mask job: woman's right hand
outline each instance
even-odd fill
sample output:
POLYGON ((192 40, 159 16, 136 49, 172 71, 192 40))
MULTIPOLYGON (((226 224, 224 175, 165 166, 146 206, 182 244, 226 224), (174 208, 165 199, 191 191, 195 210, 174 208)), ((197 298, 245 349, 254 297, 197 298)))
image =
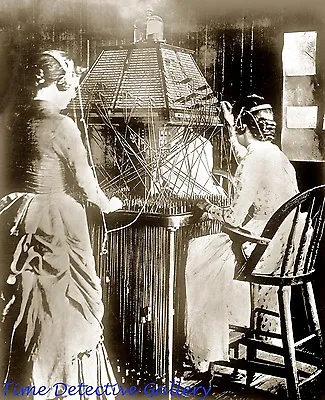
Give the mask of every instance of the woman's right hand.
POLYGON ((119 198, 115 197, 110 197, 112 198, 108 199, 106 206, 101 210, 105 213, 110 213, 122 208, 123 207, 123 203, 119 198))

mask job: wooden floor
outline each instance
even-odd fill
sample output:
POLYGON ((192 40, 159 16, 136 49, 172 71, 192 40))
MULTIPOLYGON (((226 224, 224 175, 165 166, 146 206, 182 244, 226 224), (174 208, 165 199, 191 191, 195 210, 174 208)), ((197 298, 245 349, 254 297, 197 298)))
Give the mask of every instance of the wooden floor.
MULTIPOLYGON (((232 382, 225 375, 214 379, 212 389, 206 399, 231 399, 242 400, 287 399, 285 380, 280 378, 276 378, 264 375, 257 375, 249 388, 245 384, 245 379, 243 378, 242 382, 232 382)), ((303 387, 301 391, 302 400, 318 400, 325 399, 325 384, 321 378, 316 382, 314 382, 303 387)), ((191 396, 191 400, 199 399, 200 395, 199 393, 195 396, 191 396)))
MULTIPOLYGON (((141 392, 131 396, 126 394, 117 396, 117 400, 129 399, 142 400, 148 399, 159 400, 173 400, 177 399, 181 400, 185 399, 190 400, 220 400, 224 399, 233 400, 274 400, 287 399, 285 383, 283 379, 262 375, 257 375, 249 388, 245 384, 245 377, 239 382, 231 382, 229 374, 224 373, 222 374, 216 374, 213 380, 211 389, 207 395, 200 389, 201 383, 187 378, 175 378, 175 386, 176 390, 169 396, 158 393, 150 393, 149 391, 145 394, 143 389, 141 392), (182 392, 185 387, 190 387, 186 395, 182 392), (193 393, 194 388, 197 388, 196 394, 193 393)), ((325 384, 320 377, 318 382, 311 383, 303 387, 301 391, 301 396, 302 400, 325 400, 325 384)), ((205 385, 205 392, 209 388, 205 385)))
MULTIPOLYGON (((173 400, 177 399, 181 400, 185 399, 190 400, 275 400, 288 399, 284 388, 276 392, 256 387, 247 388, 241 385, 232 384, 218 387, 213 387, 210 393, 206 396, 198 392, 196 396, 188 395, 190 396, 185 396, 175 393, 170 397, 161 395, 139 394, 130 396, 126 395, 122 396, 117 396, 116 400, 130 399, 141 400, 149 399, 162 400, 173 400)), ((302 396, 302 400, 325 400, 325 390, 320 391, 314 387, 309 387, 309 390, 303 390, 301 394, 302 396)))
MULTIPOLYGON (((235 382, 232 378, 233 368, 214 365, 213 370, 214 377, 213 377, 211 389, 209 390, 209 384, 193 379, 193 372, 189 369, 185 369, 180 378, 174 378, 173 385, 169 385, 165 390, 170 390, 170 387, 175 387, 172 395, 167 396, 162 393, 156 392, 150 393, 143 390, 146 384, 153 381, 147 380, 142 380, 138 384, 139 392, 134 396, 129 396, 125 394, 122 396, 117 396, 117 400, 127 399, 136 397, 135 400, 150 399, 158 400, 162 399, 167 400, 172 400, 177 399, 182 400, 185 398, 189 400, 210 400, 229 399, 242 400, 273 400, 287 399, 286 384, 284 378, 278 378, 260 374, 256 374, 252 383, 248 388, 246 385, 245 371, 241 371, 239 376, 235 382), (185 394, 183 391, 186 387, 189 388, 185 394), (203 385, 205 390, 201 389, 203 385)), ((304 385, 301 389, 301 400, 325 400, 325 375, 320 375, 318 379, 304 385)), ((136 380, 132 378, 129 382, 121 379, 117 376, 117 381, 123 384, 121 386, 135 385, 136 380)))
MULTIPOLYGON (((144 393, 143 387, 148 381, 144 380, 139 384, 140 392, 135 396, 127 396, 129 395, 118 396, 118 400, 134 397, 137 399, 172 400, 177 399, 181 400, 185 398, 189 400, 217 400, 221 399, 250 400, 287 399, 286 384, 284 378, 277 378, 260 374, 256 374, 250 387, 246 386, 245 372, 241 370, 242 376, 235 382, 231 378, 232 368, 214 365, 213 370, 214 376, 211 388, 207 396, 200 388, 194 396, 195 391, 188 390, 187 395, 181 391, 186 387, 193 389, 198 388, 202 382, 193 379, 193 368, 187 363, 183 363, 184 370, 181 378, 174 378, 176 390, 171 395, 167 396, 160 393, 144 393)), ((319 376, 318 379, 301 387, 301 400, 325 400, 325 374, 319 376)), ((271 356, 263 352, 258 355, 270 361, 278 361, 278 356, 271 356)), ((307 365, 303 366, 300 362, 298 366, 307 372, 312 372, 307 365)), ((206 390, 210 387, 207 384, 203 383, 206 390)), ((131 378, 132 385, 134 385, 135 380, 131 378)), ((117 376, 118 383, 122 380, 117 376)))

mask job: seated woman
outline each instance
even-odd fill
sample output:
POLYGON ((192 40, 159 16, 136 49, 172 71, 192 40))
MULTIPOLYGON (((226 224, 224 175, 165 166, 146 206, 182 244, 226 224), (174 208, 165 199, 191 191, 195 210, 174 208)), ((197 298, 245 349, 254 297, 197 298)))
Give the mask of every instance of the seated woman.
MULTIPOLYGON (((265 103, 263 98, 253 95, 246 98, 234 106, 235 121, 228 103, 221 104, 230 135, 230 140, 240 161, 234 178, 235 194, 231 205, 227 208, 205 203, 198 204, 211 218, 237 226, 243 227, 256 235, 260 235, 267 221, 278 207, 298 192, 295 170, 283 152, 274 144, 275 124, 271 106, 265 103)), ((189 245, 186 269, 187 317, 186 338, 189 354, 197 372, 207 372, 212 361, 229 360, 229 323, 245 326, 249 325, 250 301, 250 288, 248 282, 241 282, 233 280, 236 262, 232 247, 232 242, 227 234, 221 233, 192 239, 189 245)), ((276 298, 271 290, 258 289, 258 295, 254 297, 253 302, 263 301, 264 307, 274 308, 276 298)), ((269 330, 277 330, 277 321, 263 320, 269 330)), ((269 258, 280 256, 274 252, 268 254, 269 258)), ((270 260, 272 265, 277 264, 277 260, 270 260)))

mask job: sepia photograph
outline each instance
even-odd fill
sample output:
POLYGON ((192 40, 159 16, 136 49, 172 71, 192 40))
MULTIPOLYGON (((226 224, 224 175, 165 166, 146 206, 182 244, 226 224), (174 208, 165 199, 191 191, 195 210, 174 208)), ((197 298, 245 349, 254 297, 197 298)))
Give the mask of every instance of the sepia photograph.
POLYGON ((0 0, 0 400, 121 400, 125 399, 252 400, 276 399, 303 400, 325 400, 324 350, 325 314, 325 4, 320 0, 44 0, 0 0))

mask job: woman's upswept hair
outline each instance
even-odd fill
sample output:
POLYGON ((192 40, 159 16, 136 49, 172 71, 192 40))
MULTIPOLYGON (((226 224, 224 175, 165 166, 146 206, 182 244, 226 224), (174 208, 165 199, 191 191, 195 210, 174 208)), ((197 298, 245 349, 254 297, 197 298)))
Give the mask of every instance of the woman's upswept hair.
POLYGON ((273 118, 273 113, 271 105, 267 103, 263 97, 254 94, 245 97, 236 102, 233 107, 233 111, 235 120, 235 127, 238 133, 245 131, 245 125, 247 126, 254 137, 261 141, 273 141, 275 137, 276 124, 273 118), (270 113, 270 118, 265 118, 260 115, 262 111, 266 111, 270 113))
POLYGON ((35 87, 39 90, 40 88, 48 86, 55 82, 60 92, 68 89, 75 84, 74 80, 77 76, 72 59, 63 51, 55 50, 48 50, 38 55, 34 65, 34 69, 35 87))

